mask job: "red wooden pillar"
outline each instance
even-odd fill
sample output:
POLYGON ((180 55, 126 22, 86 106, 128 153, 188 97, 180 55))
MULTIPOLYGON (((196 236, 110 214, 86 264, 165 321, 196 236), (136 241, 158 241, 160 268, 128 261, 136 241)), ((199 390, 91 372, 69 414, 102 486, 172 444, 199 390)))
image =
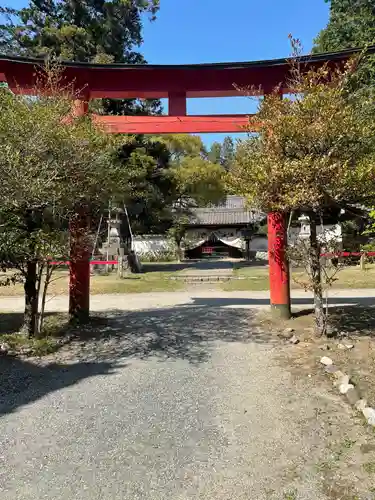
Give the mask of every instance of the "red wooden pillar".
POLYGON ((69 226, 70 234, 70 273, 69 296, 69 313, 71 318, 83 322, 87 321, 89 316, 90 284, 90 249, 88 243, 88 216, 86 206, 77 207, 76 213, 71 217, 69 226))
MULTIPOLYGON (((77 205, 76 212, 71 218, 69 226, 70 236, 70 270, 69 293, 69 314, 71 318, 83 322, 87 321, 89 317, 90 287, 90 249, 88 243, 88 231, 89 223, 87 207, 83 205, 77 205)), ((74 103, 73 112, 75 116, 81 116, 87 113, 88 109, 88 99, 86 100, 76 100, 74 103)))
POLYGON ((285 214, 278 212, 272 212, 268 214, 268 244, 269 266, 270 294, 271 309, 278 311, 283 318, 290 318, 291 314, 290 299, 290 286, 289 265, 287 259, 286 250, 287 240, 286 223, 285 214))

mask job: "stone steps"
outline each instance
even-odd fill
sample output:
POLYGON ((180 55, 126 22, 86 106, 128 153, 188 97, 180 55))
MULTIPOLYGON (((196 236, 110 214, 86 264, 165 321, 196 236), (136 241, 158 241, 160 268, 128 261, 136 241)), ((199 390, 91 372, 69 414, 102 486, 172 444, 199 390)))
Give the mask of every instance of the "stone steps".
POLYGON ((217 275, 179 275, 173 276, 168 279, 178 281, 183 281, 186 283, 200 283, 198 282, 213 283, 222 282, 231 280, 234 277, 230 274, 221 274, 217 275))

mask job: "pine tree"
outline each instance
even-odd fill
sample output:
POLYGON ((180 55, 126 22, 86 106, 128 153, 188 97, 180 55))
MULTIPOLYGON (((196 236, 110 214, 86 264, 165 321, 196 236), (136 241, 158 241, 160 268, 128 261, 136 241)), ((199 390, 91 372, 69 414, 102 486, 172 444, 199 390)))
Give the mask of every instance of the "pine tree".
POLYGON ((102 62, 131 63, 135 64, 145 62, 142 55, 136 50, 142 43, 142 14, 148 12, 154 17, 158 9, 159 0, 132 0, 126 1, 116 0, 112 1, 100 0, 66 0, 62 1, 54 0, 30 0, 29 5, 21 9, 1 8, 2 14, 6 16, 7 20, 0 28, 0 50, 4 53, 29 56, 44 56, 51 53, 63 59, 84 62, 102 62))
POLYGON ((210 149, 208 153, 208 160, 212 163, 221 164, 222 161, 222 157, 221 153, 222 151, 222 147, 221 143, 214 141, 216 142, 213 142, 210 149))
MULTIPOLYGON (((148 13, 153 20, 159 8, 159 0, 115 0, 111 1, 101 0, 30 0, 28 6, 21 9, 0 7, 0 12, 6 20, 0 27, 0 53, 33 57, 44 57, 52 54, 63 60, 98 63, 113 63, 146 64, 145 59, 138 50, 143 41, 142 36, 142 16, 148 13)), ((160 112, 160 101, 142 102, 134 100, 121 101, 103 100, 100 107, 104 113, 119 114, 146 114, 160 112)))
POLYGON ((235 152, 235 148, 233 140, 230 136, 226 136, 224 139, 221 150, 222 164, 224 168, 228 171, 231 169, 232 164, 234 160, 235 152))

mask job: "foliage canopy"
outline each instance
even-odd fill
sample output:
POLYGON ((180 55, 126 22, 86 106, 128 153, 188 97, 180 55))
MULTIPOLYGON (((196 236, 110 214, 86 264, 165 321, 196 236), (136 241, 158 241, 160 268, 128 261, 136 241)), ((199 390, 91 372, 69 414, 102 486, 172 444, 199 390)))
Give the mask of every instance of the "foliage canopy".
POLYGON ((268 211, 289 211, 300 208, 306 210, 318 210, 328 206, 372 199, 374 195, 375 168, 374 157, 375 150, 374 99, 371 89, 348 92, 351 78, 355 77, 357 61, 350 61, 344 69, 332 71, 326 66, 316 70, 305 71, 297 62, 291 69, 291 80, 289 87, 293 89, 293 94, 286 98, 280 99, 278 90, 260 102, 257 117, 249 119, 251 124, 259 123, 259 134, 241 142, 237 149, 236 160, 229 179, 232 186, 260 209, 268 211))

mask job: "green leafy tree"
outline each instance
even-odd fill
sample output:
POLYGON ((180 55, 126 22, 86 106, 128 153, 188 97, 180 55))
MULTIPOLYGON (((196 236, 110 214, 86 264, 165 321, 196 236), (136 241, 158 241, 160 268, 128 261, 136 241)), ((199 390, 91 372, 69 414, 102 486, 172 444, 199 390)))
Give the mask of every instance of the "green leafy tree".
POLYGON ((123 175, 128 187, 124 193, 124 199, 132 225, 132 230, 135 234, 164 233, 170 227, 170 211, 172 187, 172 180, 166 175, 171 165, 171 153, 165 142, 156 137, 136 136, 129 139, 119 150, 119 159, 124 166, 123 175))
POLYGON ((375 15, 375 4, 373 0, 325 0, 330 6, 330 16, 328 24, 318 35, 315 40, 314 52, 319 52, 336 51, 349 48, 358 47, 362 47, 375 42, 375 27, 374 23, 375 15))
POLYGON ((234 159, 235 153, 235 148, 233 140, 230 136, 226 136, 223 141, 223 143, 217 142, 218 141, 213 142, 207 154, 207 157, 210 162, 222 165, 224 169, 228 171, 234 159))
MULTIPOLYGON (((38 267, 49 257, 55 257, 49 253, 64 252, 64 237, 68 221, 74 214, 87 213, 95 217, 108 202, 109 198, 122 199, 125 188, 122 164, 116 160, 120 140, 115 136, 109 135, 94 125, 88 117, 74 118, 70 113, 74 96, 69 88, 62 88, 58 71, 48 70, 34 92, 38 99, 28 99, 21 95, 16 95, 4 88, 0 90, 0 134, 2 138, 2 154, 0 158, 0 167, 2 174, 2 202, 0 210, 1 229, 0 248, 0 257, 3 267, 17 268, 23 274, 25 294, 25 328, 31 337, 37 332, 38 304, 38 267)), ((80 239, 79 245, 90 246, 89 235, 82 231, 74 236, 80 239)))
POLYGON ((166 135, 158 137, 158 139, 160 142, 165 144, 170 152, 172 159, 177 162, 182 158, 187 156, 192 157, 205 156, 205 148, 203 144, 202 140, 199 136, 187 134, 175 134, 173 135, 166 135))
POLYGON ((181 262, 183 255, 182 243, 184 240, 186 233, 186 227, 190 220, 189 215, 186 210, 176 209, 173 213, 172 224, 167 233, 173 241, 176 246, 177 250, 177 258, 178 262, 181 262))
MULTIPOLYGON (((325 0, 330 6, 330 15, 328 24, 316 37, 313 49, 313 53, 336 51, 350 48, 363 47, 375 44, 375 4, 373 0, 325 0)), ((366 58, 365 63, 361 65, 360 71, 356 74, 356 81, 362 85, 369 84, 373 85, 375 74, 375 57, 371 55, 366 58)))
MULTIPOLYGON (((326 321, 323 308, 320 257, 321 245, 317 236, 317 226, 325 209, 373 198, 374 192, 375 168, 374 158, 375 148, 374 101, 371 88, 364 99, 364 90, 348 92, 351 78, 355 77, 356 61, 350 61, 343 71, 330 71, 327 66, 306 72, 302 66, 295 64, 291 67, 291 80, 288 87, 294 90, 292 97, 280 100, 278 90, 260 103, 256 120, 260 125, 258 135, 241 142, 237 149, 236 159, 229 180, 236 192, 246 197, 252 204, 267 212, 274 211, 286 213, 301 211, 309 216, 311 229, 308 261, 310 272, 310 286, 315 298, 316 331, 320 334, 325 333, 326 321)), ((251 126, 256 118, 250 118, 251 126)))

